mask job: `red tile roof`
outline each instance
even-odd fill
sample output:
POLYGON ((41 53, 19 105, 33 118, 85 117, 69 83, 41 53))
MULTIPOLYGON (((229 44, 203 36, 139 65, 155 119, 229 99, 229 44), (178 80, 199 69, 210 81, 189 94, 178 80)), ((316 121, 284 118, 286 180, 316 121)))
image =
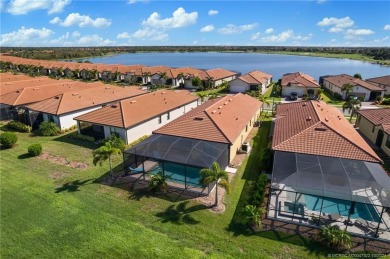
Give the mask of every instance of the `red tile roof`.
POLYGON ((390 135, 390 123, 386 123, 388 124, 382 124, 382 127, 383 131, 389 135, 390 135))
POLYGON ((268 79, 272 79, 272 75, 256 70, 248 73, 237 78, 249 84, 262 84, 267 83, 268 79))
POLYGON ((367 161, 381 163, 382 161, 348 121, 344 117, 342 113, 337 108, 329 106, 325 103, 321 101, 305 101, 303 102, 297 102, 278 105, 273 136, 272 146, 273 150, 283 151, 331 157, 343 158, 367 161))
POLYGON ((378 125, 390 123, 390 108, 380 108, 378 109, 367 109, 359 110, 358 113, 365 118, 375 125, 378 125))
POLYGON ((228 143, 232 144, 239 137, 241 132, 260 108, 261 104, 258 100, 247 95, 240 94, 231 95, 208 101, 168 124, 155 131, 154 133, 211 141, 216 142, 228 143))
POLYGON ((74 82, 71 80, 63 79, 59 80, 53 79, 46 77, 28 77, 28 79, 16 81, 1 82, 0 95, 2 95, 18 90, 20 90, 27 87, 37 87, 45 85, 56 85, 60 83, 65 83, 74 82))
POLYGON ((315 79, 308 75, 300 72, 296 72, 294 73, 290 73, 283 75, 281 82, 282 87, 288 87, 292 85, 297 85, 301 87, 319 88, 320 87, 315 79))
POLYGON ((238 74, 235 72, 230 71, 222 68, 216 68, 214 69, 206 70, 207 76, 213 78, 214 81, 230 77, 238 74))
POLYGON ((360 79, 358 79, 346 74, 340 74, 342 75, 328 76, 324 77, 324 81, 327 81, 332 84, 340 88, 341 88, 346 84, 350 84, 353 86, 360 86, 369 90, 374 91, 384 91, 383 89, 375 85, 360 79))
POLYGON ((155 117, 159 115, 178 108, 192 102, 196 101, 199 97, 195 95, 191 94, 191 92, 183 90, 181 91, 164 91, 162 90, 123 100, 114 104, 102 108, 77 117, 74 119, 81 121, 104 125, 119 127, 124 128, 128 128, 137 124, 155 117))
POLYGON ((177 78, 180 73, 181 75, 181 73, 185 76, 194 77, 198 77, 202 80, 205 80, 208 75, 207 74, 204 70, 202 70, 190 67, 181 67, 183 68, 179 68, 171 69, 170 71, 172 75, 173 78, 177 78))
POLYGON ((372 78, 366 79, 366 81, 380 85, 386 86, 390 86, 390 75, 387 75, 385 76, 372 78))

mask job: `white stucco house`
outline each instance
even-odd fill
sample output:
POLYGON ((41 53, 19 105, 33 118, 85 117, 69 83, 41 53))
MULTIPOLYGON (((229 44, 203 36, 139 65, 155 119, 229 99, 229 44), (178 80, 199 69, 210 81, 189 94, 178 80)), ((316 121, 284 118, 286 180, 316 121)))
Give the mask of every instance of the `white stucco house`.
POLYGON ((388 75, 384 76, 378 77, 366 79, 367 82, 375 85, 385 90, 384 95, 390 95, 390 75, 388 75))
POLYGON ((79 133, 93 136, 99 138, 107 138, 113 133, 117 134, 128 144, 138 139, 143 136, 152 134, 153 131, 197 107, 199 97, 186 90, 168 91, 161 90, 119 101, 102 108, 84 114, 75 118, 77 122, 79 133))
POLYGON ((239 93, 237 92, 253 91, 257 91, 261 92, 265 90, 270 84, 272 81, 272 75, 256 70, 248 73, 237 78, 233 80, 229 83, 230 87, 230 92, 239 93))
POLYGON ((320 88, 320 87, 316 80, 312 77, 308 75, 301 72, 296 72, 294 73, 283 74, 281 81, 282 92, 282 96, 286 97, 291 95, 290 94, 294 92, 297 93, 298 97, 302 97, 305 94, 309 94, 307 95, 312 96, 316 94, 316 90, 320 88))

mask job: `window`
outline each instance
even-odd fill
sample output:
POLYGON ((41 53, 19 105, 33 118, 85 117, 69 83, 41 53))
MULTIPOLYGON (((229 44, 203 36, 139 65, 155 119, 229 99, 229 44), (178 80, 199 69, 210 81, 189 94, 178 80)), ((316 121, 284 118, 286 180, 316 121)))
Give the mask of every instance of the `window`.
POLYGON ((375 125, 373 125, 372 129, 372 133, 374 133, 375 129, 375 125))
POLYGON ((170 120, 170 112, 168 112, 167 115, 167 120, 170 120))
POLYGON ((390 135, 388 135, 386 142, 386 144, 385 144, 387 148, 389 148, 390 150, 390 135))
POLYGON ((158 119, 158 124, 161 124, 162 119, 160 115, 158 119))

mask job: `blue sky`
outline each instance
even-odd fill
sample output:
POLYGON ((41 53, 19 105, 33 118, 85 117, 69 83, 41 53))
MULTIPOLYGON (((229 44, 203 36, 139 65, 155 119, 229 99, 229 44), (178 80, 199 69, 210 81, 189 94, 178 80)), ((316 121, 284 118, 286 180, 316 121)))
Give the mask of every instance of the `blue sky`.
POLYGON ((249 45, 272 46, 276 45, 291 46, 390 46, 390 1, 336 1, 326 0, 284 1, 166 1, 140 0, 113 1, 69 0, 0 0, 1 16, 1 31, 0 46, 88 46, 127 45, 131 46, 154 45, 249 45))

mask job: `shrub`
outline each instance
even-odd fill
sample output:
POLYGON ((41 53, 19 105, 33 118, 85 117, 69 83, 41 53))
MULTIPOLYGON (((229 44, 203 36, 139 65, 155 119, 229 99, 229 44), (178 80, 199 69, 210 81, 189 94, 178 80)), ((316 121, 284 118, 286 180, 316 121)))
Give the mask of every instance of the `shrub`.
POLYGON ((28 147, 28 153, 32 156, 39 156, 42 152, 42 145, 37 143, 35 144, 33 144, 28 147))
POLYGON ((243 211, 244 220, 243 221, 244 224, 248 224, 252 229, 260 228, 262 224, 261 220, 265 212, 264 208, 257 208, 256 206, 252 205, 246 205, 243 211))
POLYGON ((336 98, 334 99, 341 100, 342 98, 342 96, 340 94, 336 93, 335 93, 332 95, 336 98))
POLYGON ((77 139, 86 140, 84 141, 94 142, 95 140, 95 138, 91 136, 84 135, 77 133, 76 133, 72 135, 73 138, 77 139))
POLYGON ((381 103, 383 99, 383 97, 379 95, 379 96, 376 97, 376 101, 379 103, 381 103))
POLYGON ((18 121, 11 121, 7 124, 7 128, 20 132, 31 132, 31 127, 18 121))
POLYGON ((263 205, 266 191, 266 188, 268 180, 268 176, 265 174, 261 173, 256 181, 253 189, 252 200, 252 204, 258 207, 263 205))
POLYGON ((197 77, 192 78, 192 80, 191 81, 193 86, 200 86, 201 84, 201 79, 200 78, 196 76, 197 77))
POLYGON ((39 129, 38 131, 39 135, 46 136, 55 136, 59 134, 60 134, 60 130, 54 122, 45 121, 40 124, 39 129))
POLYGON ((273 167, 273 153, 271 149, 272 148, 266 148, 262 153, 261 157, 261 161, 262 169, 268 172, 271 172, 273 167))
POLYGON ((164 190, 168 188, 167 179, 169 179, 169 177, 164 175, 163 174, 162 172, 158 172, 156 175, 150 174, 151 179, 150 179, 148 187, 149 190, 154 191, 160 191, 164 190))
POLYGON ((390 98, 385 98, 387 99, 382 99, 384 100, 380 103, 383 105, 390 105, 390 98))
POLYGON ((126 144, 126 148, 129 148, 141 142, 149 137, 150 136, 145 135, 136 140, 132 142, 127 145, 126 144))
POLYGON ((352 242, 351 237, 346 231, 341 229, 337 226, 325 226, 321 228, 320 233, 320 237, 324 242, 327 245, 331 248, 336 250, 341 249, 347 248, 348 249, 352 246, 352 242))
POLYGON ((14 146, 18 139, 16 134, 12 132, 5 132, 0 135, 0 142, 3 147, 8 148, 12 148, 14 146))
POLYGON ((125 150, 126 146, 122 138, 121 139, 117 133, 111 133, 111 134, 108 138, 104 140, 104 143, 108 142, 110 143, 112 147, 120 149, 123 152, 125 150))

